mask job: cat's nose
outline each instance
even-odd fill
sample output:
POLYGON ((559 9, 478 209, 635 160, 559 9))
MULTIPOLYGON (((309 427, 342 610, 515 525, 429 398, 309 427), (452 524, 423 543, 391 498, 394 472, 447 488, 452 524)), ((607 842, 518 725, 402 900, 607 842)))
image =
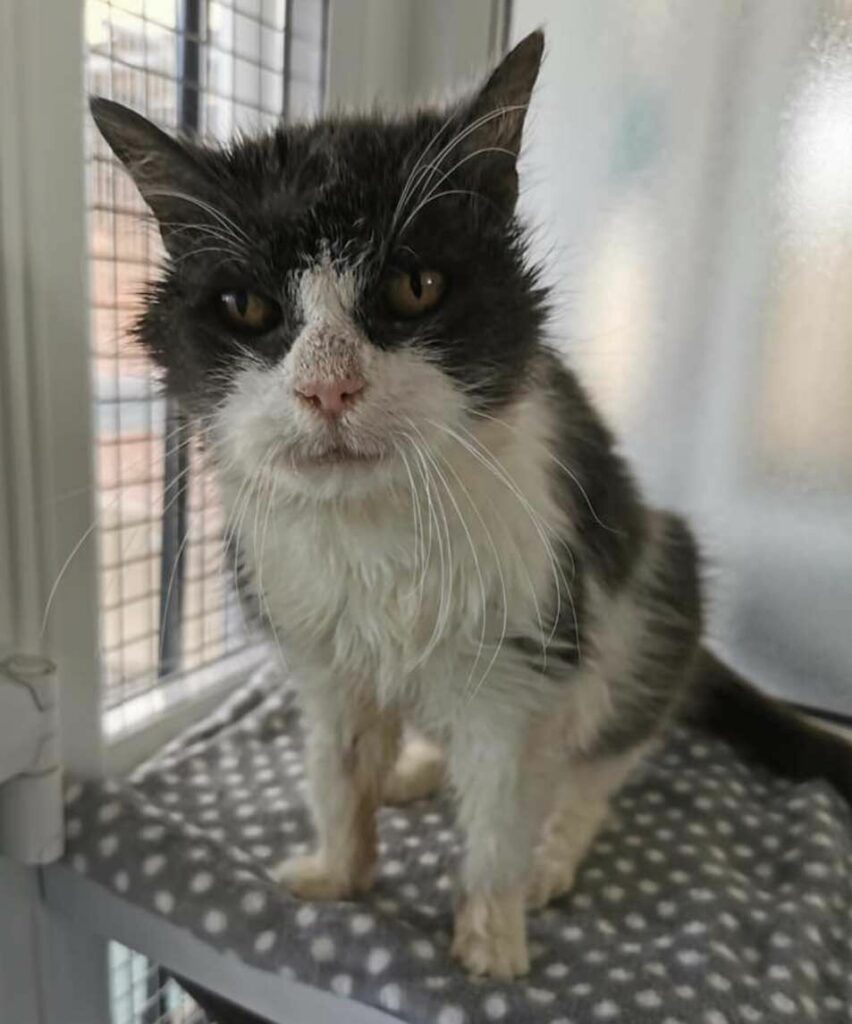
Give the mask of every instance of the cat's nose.
POLYGON ((298 397, 311 406, 318 412, 329 418, 335 418, 351 407, 360 398, 365 386, 364 380, 355 376, 349 376, 330 381, 310 381, 296 385, 295 390, 298 397))

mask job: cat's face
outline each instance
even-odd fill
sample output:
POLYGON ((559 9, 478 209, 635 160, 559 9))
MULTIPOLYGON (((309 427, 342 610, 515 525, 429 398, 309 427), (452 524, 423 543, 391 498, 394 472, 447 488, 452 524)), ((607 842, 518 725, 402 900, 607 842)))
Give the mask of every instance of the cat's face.
POLYGON ((369 118, 328 120, 288 129, 220 151, 175 143, 136 115, 105 101, 94 101, 92 110, 107 140, 129 169, 158 220, 170 259, 140 321, 139 336, 165 371, 166 383, 204 427, 215 457, 246 478, 267 467, 293 492, 324 498, 368 490, 417 470, 415 449, 440 444, 465 426, 467 410, 504 404, 523 388, 525 371, 539 338, 543 298, 525 261, 523 238, 514 217, 517 182, 515 166, 526 107, 542 54, 538 34, 520 43, 474 99, 442 113, 423 113, 395 123, 369 118))

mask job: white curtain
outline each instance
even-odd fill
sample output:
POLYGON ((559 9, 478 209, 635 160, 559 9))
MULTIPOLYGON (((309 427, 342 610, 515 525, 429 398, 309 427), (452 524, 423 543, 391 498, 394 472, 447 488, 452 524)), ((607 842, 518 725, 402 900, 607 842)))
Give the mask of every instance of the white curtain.
POLYGON ((691 514, 709 558, 713 637, 729 657, 769 688, 806 703, 852 716, 852 3, 848 0, 751 0, 741 3, 707 3, 702 0, 515 0, 511 38, 544 24, 549 51, 531 117, 523 202, 535 225, 538 253, 552 257, 559 312, 554 331, 621 437, 652 500, 691 514))

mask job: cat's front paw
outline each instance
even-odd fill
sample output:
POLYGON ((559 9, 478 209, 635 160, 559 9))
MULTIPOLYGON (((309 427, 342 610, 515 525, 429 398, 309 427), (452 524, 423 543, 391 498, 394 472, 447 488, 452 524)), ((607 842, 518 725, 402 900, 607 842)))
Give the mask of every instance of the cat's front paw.
POLYGON ((365 879, 358 882, 343 873, 333 871, 320 853, 291 857, 272 869, 271 874, 278 883, 283 885, 294 895, 304 900, 327 901, 344 900, 369 887, 369 881, 365 879))
POLYGON ((451 952, 471 974, 503 979, 510 979, 527 973, 529 969, 524 902, 520 894, 513 894, 506 896, 469 895, 456 915, 454 939, 451 952))
POLYGON ((554 856, 554 851, 543 848, 538 851, 533 863, 533 867, 528 886, 526 902, 530 909, 542 909, 554 900, 569 893, 573 887, 576 873, 574 866, 563 857, 554 856))

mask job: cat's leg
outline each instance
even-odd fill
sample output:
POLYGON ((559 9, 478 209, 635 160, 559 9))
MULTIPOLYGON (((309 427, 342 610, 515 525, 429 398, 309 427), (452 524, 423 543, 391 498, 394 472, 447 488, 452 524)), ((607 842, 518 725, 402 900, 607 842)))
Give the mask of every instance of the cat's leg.
POLYGON ((450 748, 449 775, 458 796, 458 818, 466 843, 461 872, 461 897, 456 913, 452 953, 474 974, 510 979, 529 970, 525 904, 533 851, 549 801, 559 763, 550 744, 535 742, 539 730, 526 712, 476 700, 459 718, 453 730, 450 748))
POLYGON ((441 787, 445 776, 445 758, 443 752, 436 746, 416 733, 405 738, 397 761, 385 782, 383 794, 384 802, 393 805, 401 805, 431 796, 441 787))
POLYGON ((328 900, 343 899, 369 888, 373 881, 377 847, 376 812, 381 799, 383 781, 393 764, 398 752, 400 729, 398 718, 391 713, 380 711, 372 700, 362 696, 354 697, 341 688, 337 692, 324 694, 322 700, 310 699, 305 706, 306 744, 306 769, 318 845, 315 853, 286 860, 275 871, 273 875, 296 895, 306 899, 328 900))
POLYGON ((535 851, 526 902, 533 908, 542 908, 551 901, 569 892, 573 886, 577 870, 608 815, 610 798, 622 785, 647 750, 647 746, 643 745, 623 754, 605 758, 573 759, 567 767, 565 777, 559 781, 555 805, 546 819, 541 839, 535 851))

